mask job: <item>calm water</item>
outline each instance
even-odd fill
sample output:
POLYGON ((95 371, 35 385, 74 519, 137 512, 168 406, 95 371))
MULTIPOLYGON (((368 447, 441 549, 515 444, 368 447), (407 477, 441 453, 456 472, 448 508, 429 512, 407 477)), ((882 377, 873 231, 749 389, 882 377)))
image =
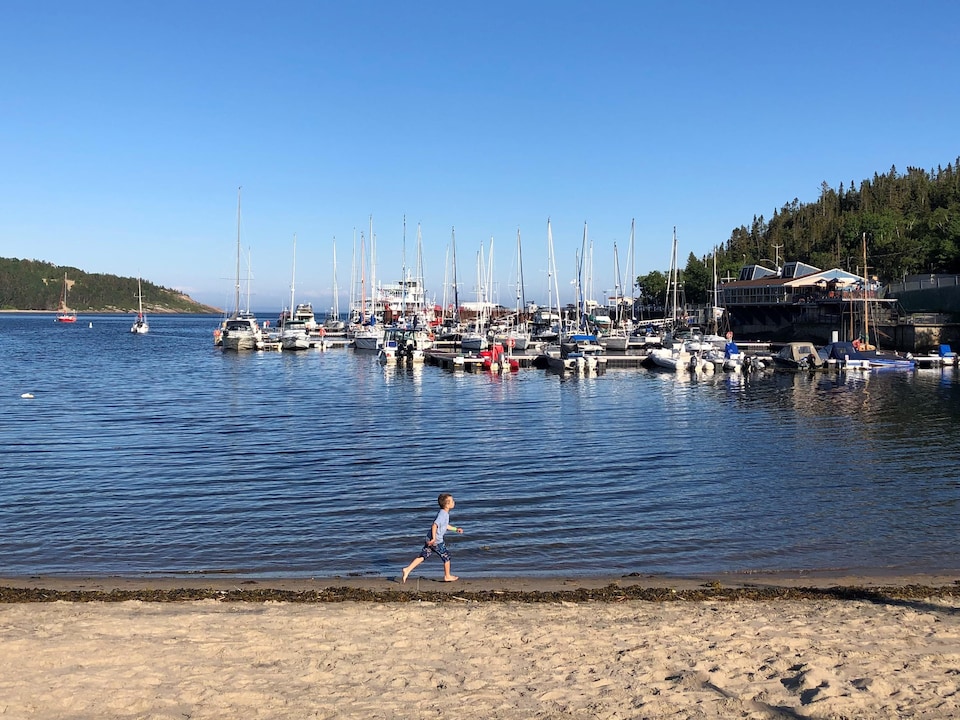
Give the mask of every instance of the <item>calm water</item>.
MULTIPOLYGON (((120 574, 223 572, 257 576, 391 575, 417 553, 443 490, 458 498, 452 520, 468 532, 449 540, 456 573, 475 576, 648 573, 682 574, 753 570, 818 569, 960 570, 960 380, 956 369, 849 376, 771 374, 744 378, 720 374, 703 381, 646 370, 612 370, 600 378, 566 379, 533 368, 506 377, 453 373, 432 367, 384 368, 372 356, 347 349, 298 353, 223 354, 211 345, 216 318, 152 316, 149 336, 130 335, 131 316, 81 317, 76 326, 57 325, 50 316, 0 315, 0 574, 120 574)), ((441 572, 434 558, 423 572, 441 572)))

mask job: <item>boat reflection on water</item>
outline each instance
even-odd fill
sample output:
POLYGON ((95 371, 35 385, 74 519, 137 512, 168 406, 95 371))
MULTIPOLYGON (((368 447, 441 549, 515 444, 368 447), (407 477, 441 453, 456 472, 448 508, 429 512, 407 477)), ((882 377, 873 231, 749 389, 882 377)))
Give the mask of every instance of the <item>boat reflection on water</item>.
MULTIPOLYGON (((956 381, 954 368, 945 368, 937 373, 921 373, 911 372, 889 373, 866 372, 860 369, 805 373, 777 373, 762 381, 776 385, 776 406, 782 410, 794 410, 799 416, 814 417, 824 422, 833 417, 840 417, 860 423, 896 423, 902 420, 908 426, 929 413, 921 406, 915 407, 916 417, 908 418, 907 406, 901 402, 891 403, 890 395, 891 387, 906 389, 913 385, 943 382, 952 386, 956 381)), ((903 392, 905 400, 910 397, 910 393, 903 392)), ((732 375, 730 381, 736 380, 732 375)))
POLYGON ((388 385, 395 384, 400 385, 413 383, 411 384, 418 386, 422 384, 425 364, 422 362, 412 362, 408 363, 394 362, 379 363, 383 369, 383 376, 385 381, 388 385))

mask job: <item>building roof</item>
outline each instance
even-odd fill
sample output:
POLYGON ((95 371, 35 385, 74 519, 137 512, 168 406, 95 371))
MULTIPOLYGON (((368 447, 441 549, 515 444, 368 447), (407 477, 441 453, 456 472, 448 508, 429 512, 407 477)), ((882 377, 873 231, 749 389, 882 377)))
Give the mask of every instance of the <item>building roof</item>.
POLYGON ((809 287, 815 285, 825 285, 831 282, 837 285, 845 285, 861 283, 866 280, 862 277, 837 268, 824 271, 818 271, 795 277, 764 276, 753 280, 740 280, 722 284, 722 288, 773 287, 777 286, 800 287, 809 287))
POLYGON ((838 285, 844 285, 861 283, 866 280, 862 277, 837 268, 829 270, 814 273, 789 280, 788 284, 791 286, 808 286, 833 282, 838 285))

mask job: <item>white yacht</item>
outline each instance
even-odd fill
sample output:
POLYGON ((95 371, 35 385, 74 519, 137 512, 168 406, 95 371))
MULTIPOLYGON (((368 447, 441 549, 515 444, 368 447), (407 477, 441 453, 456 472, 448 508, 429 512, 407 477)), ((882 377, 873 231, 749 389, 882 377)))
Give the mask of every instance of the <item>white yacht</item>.
POLYGON ((223 351, 242 351, 258 349, 262 342, 262 331, 255 317, 250 312, 243 312, 238 315, 227 319, 224 325, 220 338, 223 351))
POLYGON ((306 324, 303 320, 299 320, 295 318, 285 322, 281 328, 279 337, 282 350, 289 351, 304 350, 309 349, 310 345, 309 335, 306 324))

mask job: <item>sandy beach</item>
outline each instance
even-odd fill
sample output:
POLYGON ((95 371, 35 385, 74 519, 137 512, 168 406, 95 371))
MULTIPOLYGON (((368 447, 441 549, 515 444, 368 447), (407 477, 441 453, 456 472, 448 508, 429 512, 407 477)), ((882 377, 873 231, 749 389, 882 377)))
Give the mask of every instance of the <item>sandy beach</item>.
POLYGON ((960 588, 953 577, 870 578, 785 576, 709 579, 628 578, 479 580, 445 584, 423 578, 402 587, 391 579, 240 581, 233 579, 0 579, 0 717, 21 718, 484 718, 951 718, 960 715, 960 588))

